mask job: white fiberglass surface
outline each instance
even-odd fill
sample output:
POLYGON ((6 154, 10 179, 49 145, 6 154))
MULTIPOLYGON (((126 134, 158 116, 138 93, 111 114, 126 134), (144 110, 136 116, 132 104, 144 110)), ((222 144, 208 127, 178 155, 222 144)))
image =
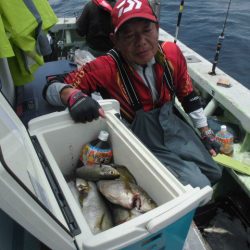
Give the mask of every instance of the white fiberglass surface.
POLYGON ((168 190, 168 186, 165 182, 163 186, 163 184, 159 177, 160 174, 152 168, 149 165, 144 159, 140 152, 140 145, 131 145, 131 141, 125 139, 119 132, 112 128, 102 120, 98 120, 91 123, 81 124, 71 124, 45 132, 42 137, 44 139, 41 147, 49 149, 54 162, 55 160, 61 172, 65 176, 71 174, 76 166, 79 159, 82 146, 92 140, 96 139, 100 130, 107 130, 110 135, 110 141, 112 146, 115 163, 123 165, 127 167, 135 177, 139 185, 140 185, 153 197, 157 200, 158 204, 162 204, 174 198, 173 193, 168 190))

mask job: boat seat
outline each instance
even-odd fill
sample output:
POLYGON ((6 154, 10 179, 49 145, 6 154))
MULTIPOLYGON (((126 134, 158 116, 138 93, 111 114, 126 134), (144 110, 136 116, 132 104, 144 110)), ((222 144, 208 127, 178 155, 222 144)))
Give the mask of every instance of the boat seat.
POLYGON ((44 100, 42 96, 42 92, 43 88, 46 83, 46 76, 60 74, 64 74, 73 70, 76 69, 76 65, 66 60, 60 60, 58 61, 54 61, 46 63, 39 68, 34 75, 34 79, 32 82, 28 83, 24 86, 16 87, 16 110, 17 114, 27 128, 27 126, 29 121, 34 118, 42 115, 57 111, 61 111, 64 110, 64 107, 57 107, 50 105, 44 100))

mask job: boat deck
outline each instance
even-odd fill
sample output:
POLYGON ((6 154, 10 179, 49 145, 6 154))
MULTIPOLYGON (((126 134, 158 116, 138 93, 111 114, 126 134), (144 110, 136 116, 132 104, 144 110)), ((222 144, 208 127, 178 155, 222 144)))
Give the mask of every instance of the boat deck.
MULTIPOLYGON (((20 118, 21 118, 26 126, 28 126, 28 121, 36 116, 60 110, 54 108, 50 106, 45 102, 41 96, 42 88, 45 83, 45 76, 52 74, 61 74, 73 70, 75 66, 70 64, 67 60, 61 60, 63 61, 49 62, 47 63, 38 70, 35 75, 35 80, 30 84, 26 86, 22 89, 22 93, 23 103, 32 103, 32 105, 22 105, 25 107, 31 106, 31 109, 24 109, 24 111, 20 118)), ((209 245, 203 238, 202 234, 193 222, 190 228, 189 233, 184 246, 184 250, 206 250, 211 249, 209 245)), ((231 169, 227 169, 227 171, 240 185, 245 191, 249 195, 250 193, 250 177, 246 175, 237 172, 231 169)), ((233 160, 230 158, 231 162, 233 160)))
MULTIPOLYGON (((246 132, 242 145, 236 145, 237 157, 232 158, 224 157, 216 160, 222 165, 224 164, 228 166, 227 171, 236 181, 250 198, 250 176, 236 171, 229 167, 235 166, 249 168, 250 170, 250 163, 246 161, 250 159, 248 153, 250 150, 250 114, 247 109, 250 105, 250 97, 249 90, 247 90, 239 83, 218 69, 218 76, 211 76, 207 73, 212 66, 209 62, 184 45, 178 42, 187 60, 189 69, 191 76, 195 83, 205 90, 204 91, 213 97, 205 110, 207 115, 211 114, 218 105, 220 103, 233 113, 238 115, 236 117, 240 124, 246 132), (217 82, 220 77, 229 77, 232 87, 228 88, 217 86, 217 82), (238 95, 232 95, 237 91, 238 95), (247 99, 247 103, 242 101, 247 99), (196 73, 200 71, 200 75, 196 73), (244 96, 244 98, 239 97, 244 96)), ((37 116, 56 111, 60 111, 60 109, 49 106, 43 99, 41 96, 43 85, 45 84, 47 75, 60 74, 73 70, 76 67, 65 60, 54 62, 49 62, 40 67, 35 76, 35 80, 31 83, 19 88, 19 95, 18 104, 22 106, 20 117, 25 125, 27 126, 29 120, 37 116)), ((192 224, 184 248, 186 250, 190 249, 194 250, 203 249, 211 249, 204 241, 200 233, 195 224, 192 224)), ((161 30, 160 35, 160 40, 174 40, 169 34, 161 30)), ((184 116, 186 114, 182 110, 180 104, 179 109, 184 116)))

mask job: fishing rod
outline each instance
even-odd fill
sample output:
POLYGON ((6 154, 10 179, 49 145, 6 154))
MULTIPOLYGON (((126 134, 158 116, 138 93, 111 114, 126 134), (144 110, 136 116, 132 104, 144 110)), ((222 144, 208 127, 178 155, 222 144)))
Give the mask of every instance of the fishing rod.
POLYGON ((184 7, 184 0, 182 0, 180 4, 178 17, 176 29, 174 43, 178 42, 177 41, 178 33, 179 33, 179 29, 181 21, 183 11, 184 7))
POLYGON ((222 31, 218 38, 217 46, 216 47, 216 51, 213 64, 212 69, 212 71, 208 73, 211 75, 216 75, 215 69, 217 65, 219 57, 220 52, 222 45, 222 43, 224 39, 224 33, 227 21, 228 15, 229 15, 229 11, 231 3, 231 0, 229 0, 228 8, 227 11, 222 31))

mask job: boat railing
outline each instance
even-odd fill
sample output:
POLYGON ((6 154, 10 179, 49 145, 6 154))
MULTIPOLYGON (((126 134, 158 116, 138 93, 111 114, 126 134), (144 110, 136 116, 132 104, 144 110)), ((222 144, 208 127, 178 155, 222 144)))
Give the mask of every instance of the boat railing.
MULTIPOLYGON (((236 80, 218 68, 217 70, 217 74, 213 76, 208 73, 211 71, 212 65, 211 63, 197 53, 178 41, 178 44, 182 51, 187 61, 188 69, 192 79, 195 85, 208 96, 210 100, 207 104, 204 110, 205 110, 206 115, 211 115, 219 105, 232 114, 246 132, 248 135, 250 132, 250 114, 249 110, 250 100, 250 91, 236 80), (230 87, 226 88, 219 85, 217 83, 220 79, 225 79, 230 82, 230 87)), ((173 41, 174 38, 163 30, 160 30, 160 40, 168 40, 173 41)), ((245 149, 250 151, 250 145, 244 147, 245 149)))

